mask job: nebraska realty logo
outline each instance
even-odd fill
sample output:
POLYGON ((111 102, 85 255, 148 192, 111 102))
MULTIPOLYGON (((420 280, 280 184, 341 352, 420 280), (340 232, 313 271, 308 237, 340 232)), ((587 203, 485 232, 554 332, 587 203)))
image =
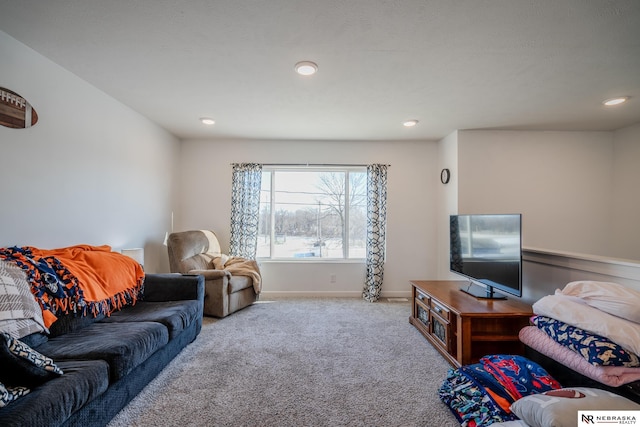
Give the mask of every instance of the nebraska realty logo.
POLYGON ((640 426, 640 410, 610 410, 608 411, 578 411, 578 427, 585 427, 597 425, 601 425, 614 426, 618 425, 631 426, 640 426))

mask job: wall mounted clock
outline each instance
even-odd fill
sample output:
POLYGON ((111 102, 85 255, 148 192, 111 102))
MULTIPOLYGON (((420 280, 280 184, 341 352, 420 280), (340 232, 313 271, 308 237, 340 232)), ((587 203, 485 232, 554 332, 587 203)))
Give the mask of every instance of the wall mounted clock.
POLYGON ((450 180, 450 170, 446 168, 444 169, 442 169, 440 178, 442 183, 445 184, 447 184, 450 180))

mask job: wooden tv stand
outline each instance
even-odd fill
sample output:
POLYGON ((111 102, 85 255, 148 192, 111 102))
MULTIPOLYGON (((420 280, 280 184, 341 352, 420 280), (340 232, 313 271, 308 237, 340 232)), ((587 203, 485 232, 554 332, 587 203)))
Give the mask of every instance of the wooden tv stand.
POLYGON ((475 363, 484 355, 493 354, 524 354, 524 345, 519 341, 518 334, 521 328, 529 324, 529 319, 533 314, 531 306, 513 297, 503 300, 495 300, 479 299, 461 291, 460 288, 468 286, 467 281, 424 281, 416 280, 411 282, 413 299, 411 316, 409 320, 445 358, 454 367, 475 363))

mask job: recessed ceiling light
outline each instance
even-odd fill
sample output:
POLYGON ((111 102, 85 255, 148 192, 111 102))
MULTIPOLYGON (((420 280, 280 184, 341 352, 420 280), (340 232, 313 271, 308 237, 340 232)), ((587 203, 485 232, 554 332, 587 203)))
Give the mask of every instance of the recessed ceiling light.
POLYGON ((417 125, 418 124, 418 120, 408 120, 404 122, 403 121, 403 126, 408 127, 412 127, 417 125))
POLYGON ((307 76, 312 75, 316 73, 318 69, 318 65, 313 62, 309 61, 301 61, 296 64, 294 68, 297 73, 301 75, 307 76))
POLYGON ((630 98, 626 96, 622 97, 620 97, 608 99, 602 102, 606 106, 612 106, 621 104, 625 102, 630 98))
POLYGON ((215 124, 215 120, 214 120, 211 118, 204 117, 200 118, 200 120, 203 124, 207 125, 211 125, 215 124))

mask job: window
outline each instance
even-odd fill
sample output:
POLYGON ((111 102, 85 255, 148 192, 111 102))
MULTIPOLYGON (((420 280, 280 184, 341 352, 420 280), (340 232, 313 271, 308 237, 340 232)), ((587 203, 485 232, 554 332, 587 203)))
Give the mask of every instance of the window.
POLYGON ((342 167, 338 168, 318 167, 293 168, 289 167, 268 167, 263 167, 258 234, 257 257, 275 259, 364 259, 366 255, 366 179, 367 175, 365 167, 342 167))

